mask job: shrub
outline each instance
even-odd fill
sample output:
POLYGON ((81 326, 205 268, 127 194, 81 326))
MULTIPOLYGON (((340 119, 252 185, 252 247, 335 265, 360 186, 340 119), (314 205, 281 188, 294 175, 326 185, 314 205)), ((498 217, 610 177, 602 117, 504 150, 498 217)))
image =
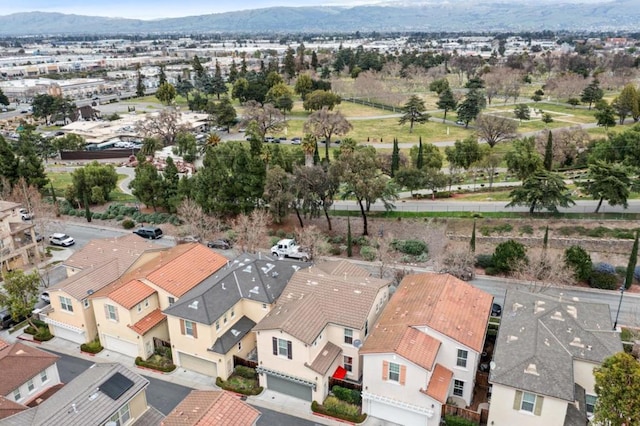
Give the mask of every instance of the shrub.
POLYGON ((614 274, 598 271, 594 269, 591 274, 589 278, 589 283, 590 287, 596 288, 600 289, 613 290, 617 289, 619 285, 618 281, 618 277, 614 274))
POLYGON ((272 236, 271 238, 270 236, 270 247, 271 247, 277 244, 280 239, 280 238, 276 236, 272 236))
POLYGON ((477 424, 471 421, 464 418, 458 416, 446 415, 445 414, 444 422, 446 426, 476 426, 477 424))
POLYGON ((485 269, 489 267, 493 267, 493 255, 491 254, 478 254, 476 257, 475 262, 475 266, 478 267, 485 269))
POLYGON ((334 397, 330 396, 325 399, 324 405, 317 404, 317 401, 313 401, 311 406, 312 411, 318 413, 349 421, 355 423, 362 423, 366 420, 367 415, 359 412, 359 407, 354 405, 349 405, 341 401, 334 397))
POLYGON ((341 254, 343 250, 342 246, 331 246, 330 251, 329 249, 331 255, 337 256, 341 254))
POLYGON ((564 261, 567 266, 573 270, 576 278, 581 281, 586 281, 591 274, 592 268, 592 261, 588 252, 580 246, 574 245, 565 250, 564 257, 564 261))
POLYGON ((333 395, 337 398, 348 403, 360 405, 361 403, 361 394, 359 391, 342 387, 337 385, 332 387, 332 391, 333 395))
POLYGON ((633 232, 628 230, 620 229, 614 229, 612 233, 612 237, 614 238, 621 239, 631 239, 631 240, 635 239, 635 236, 633 232))
POLYGON ((344 241, 344 237, 341 235, 335 235, 337 236, 330 237, 328 241, 333 244, 342 244, 344 241))
POLYGON ((239 388, 235 387, 226 381, 222 380, 219 376, 216 379, 216 385, 222 389, 227 390, 246 395, 257 395, 263 392, 263 387, 259 386, 250 389, 244 388, 239 388))
POLYGON ((594 271, 602 273, 614 275, 616 273, 615 268, 614 266, 608 263, 602 262, 598 262, 600 263, 595 264, 593 268, 594 271))
POLYGON ((40 327, 34 336, 34 340, 39 341, 46 341, 50 340, 54 337, 50 332, 49 328, 47 327, 40 327))
POLYGON ((493 255, 493 267, 499 272, 509 273, 512 269, 518 262, 526 260, 526 249, 524 245, 514 240, 508 240, 508 241, 498 244, 493 255))
POLYGON ((286 234, 286 232, 284 230, 280 229, 276 231, 276 236, 280 238, 278 239, 282 239, 285 238, 286 234))
POLYGON ((235 368, 234 372, 239 376, 250 379, 255 379, 257 378, 257 374, 254 368, 247 367, 239 365, 235 368))
POLYGON ((94 354, 98 353, 103 350, 103 348, 98 337, 92 341, 88 343, 85 343, 81 344, 80 348, 82 352, 85 352, 94 354))
POLYGON ((427 261, 428 259, 428 255, 426 252, 414 257, 415 262, 422 263, 427 261))
POLYGON ((371 245, 370 244, 369 240, 364 236, 360 236, 358 237, 353 239, 352 242, 353 245, 357 245, 362 247, 367 246, 371 245))
POLYGON ((494 276, 499 274, 501 272, 493 266, 488 266, 490 267, 485 268, 485 274, 487 275, 494 276))
POLYGON ((377 254, 376 249, 370 246, 365 246, 361 248, 360 253, 363 259, 367 261, 371 261, 375 260, 377 254))
POLYGON ((427 253, 428 249, 427 245, 424 241, 418 240, 394 240, 391 244, 394 249, 402 253, 410 255, 417 256, 423 253, 427 253))
POLYGON ((601 238, 605 236, 609 233, 609 229, 608 228, 599 226, 599 227, 593 229, 587 230, 586 235, 590 237, 601 238))
POLYGON ((141 357, 137 357, 135 361, 135 364, 139 366, 159 371, 164 372, 170 372, 174 370, 175 370, 176 366, 175 364, 171 364, 166 366, 161 366, 154 363, 143 360, 142 359, 141 357))
POLYGON ((121 224, 124 229, 131 229, 135 227, 135 223, 133 220, 129 219, 126 219, 122 221, 121 224))
POLYGON ((450 191, 438 191, 433 193, 435 199, 449 198, 452 197, 452 192, 450 191))
POLYGON ((625 276, 626 274, 627 267, 625 266, 616 266, 615 269, 616 274, 617 274, 621 276, 625 276))
POLYGON ((520 227, 519 226, 519 230, 520 234, 525 234, 529 235, 533 234, 533 230, 532 226, 528 225, 524 225, 520 227))

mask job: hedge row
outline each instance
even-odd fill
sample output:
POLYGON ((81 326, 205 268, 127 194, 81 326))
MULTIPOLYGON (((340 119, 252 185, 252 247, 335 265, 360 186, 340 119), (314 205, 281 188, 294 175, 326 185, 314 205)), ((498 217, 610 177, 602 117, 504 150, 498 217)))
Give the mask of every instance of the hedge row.
POLYGON ((170 372, 175 370, 176 369, 176 365, 175 364, 171 364, 170 366, 165 367, 159 366, 153 363, 145 361, 141 357, 137 357, 135 361, 135 365, 139 366, 159 371, 164 372, 170 372))

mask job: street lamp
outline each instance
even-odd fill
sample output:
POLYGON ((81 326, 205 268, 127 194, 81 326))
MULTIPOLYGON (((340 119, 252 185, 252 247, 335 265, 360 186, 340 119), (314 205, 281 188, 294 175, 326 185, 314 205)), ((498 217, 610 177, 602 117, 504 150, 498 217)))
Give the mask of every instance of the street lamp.
POLYGON ((620 290, 620 296, 619 303, 613 327, 614 332, 617 328, 617 324, 621 306, 622 301, 625 289, 626 282, 625 278, 622 285, 619 290, 620 290))

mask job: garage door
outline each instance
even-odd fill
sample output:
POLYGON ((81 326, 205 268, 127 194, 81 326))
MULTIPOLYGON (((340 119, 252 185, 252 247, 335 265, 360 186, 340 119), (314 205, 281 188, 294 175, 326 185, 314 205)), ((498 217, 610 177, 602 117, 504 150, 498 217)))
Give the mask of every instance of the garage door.
POLYGON ((86 341, 85 335, 84 331, 80 332, 75 331, 67 329, 57 325, 53 325, 53 335, 59 338, 73 342, 79 344, 85 343, 86 341))
POLYGON ((425 415, 390 405, 377 401, 370 401, 370 404, 363 404, 363 412, 368 405, 368 413, 370 416, 385 420, 394 424, 401 424, 405 426, 423 426, 433 424, 435 425, 435 421, 430 423, 428 417, 425 415))
POLYGON ((213 377, 217 377, 217 367, 216 363, 200 358, 190 355, 184 353, 178 352, 179 360, 179 365, 184 368, 202 374, 213 377))
POLYGON ((129 356, 135 358, 138 356, 138 348, 137 344, 132 342, 120 339, 109 335, 103 334, 102 343, 106 349, 129 356))
POLYGON ((279 377, 273 375, 267 374, 267 388, 274 391, 308 401, 312 401, 312 388, 303 384, 298 383, 279 377))

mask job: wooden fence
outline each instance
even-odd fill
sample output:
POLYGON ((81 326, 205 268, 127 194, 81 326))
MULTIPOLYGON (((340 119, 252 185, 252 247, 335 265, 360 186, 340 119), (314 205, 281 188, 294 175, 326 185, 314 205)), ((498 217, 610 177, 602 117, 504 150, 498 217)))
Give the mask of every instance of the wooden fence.
POLYGON ((352 382, 339 379, 333 377, 329 377, 329 389, 333 389, 333 386, 338 386, 342 387, 359 391, 362 391, 362 385, 359 383, 352 382))
POLYGON ((233 357, 234 367, 240 365, 245 367, 254 368, 254 369, 258 367, 258 362, 256 361, 247 360, 243 358, 234 355, 233 357))
POLYGON ((446 415, 457 416, 465 419, 475 423, 476 424, 481 424, 482 417, 481 412, 483 411, 487 411, 488 416, 488 410, 482 410, 479 412, 477 412, 463 408, 452 405, 444 405, 442 408, 442 418, 446 415))

